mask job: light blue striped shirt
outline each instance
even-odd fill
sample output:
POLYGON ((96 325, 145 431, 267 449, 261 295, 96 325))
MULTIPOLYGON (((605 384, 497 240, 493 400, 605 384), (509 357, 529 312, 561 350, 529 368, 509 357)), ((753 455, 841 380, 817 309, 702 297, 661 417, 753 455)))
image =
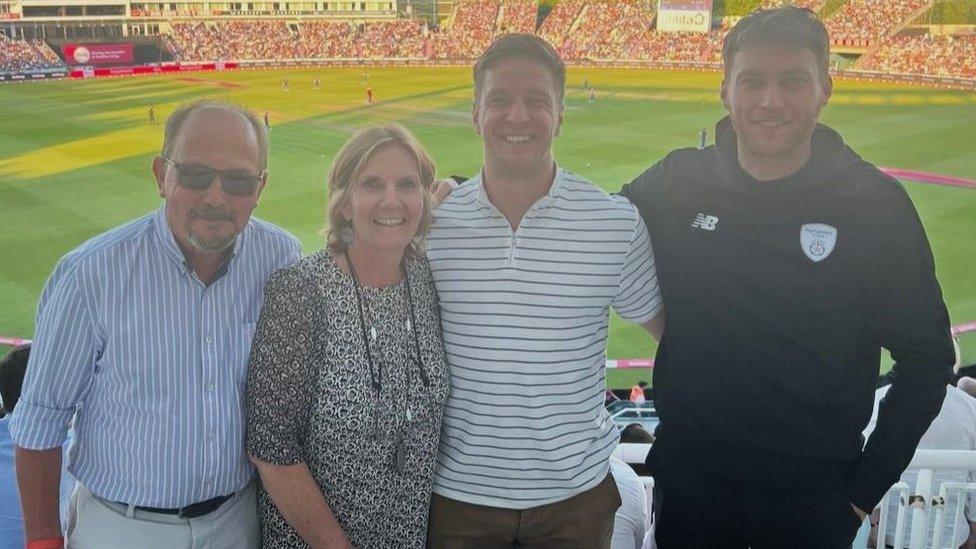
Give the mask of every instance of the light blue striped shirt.
POLYGON ((165 208, 98 236, 66 255, 58 264, 45 287, 39 303, 34 342, 22 395, 13 415, 11 429, 16 445, 37 450, 60 446, 75 413, 76 440, 68 455, 68 468, 75 478, 102 499, 146 506, 174 508, 240 490, 254 474, 244 452, 244 382, 251 341, 262 300, 265 280, 273 272, 300 257, 298 240, 271 224, 252 218, 235 243, 232 256, 222 274, 207 287, 189 267, 165 220, 165 208))

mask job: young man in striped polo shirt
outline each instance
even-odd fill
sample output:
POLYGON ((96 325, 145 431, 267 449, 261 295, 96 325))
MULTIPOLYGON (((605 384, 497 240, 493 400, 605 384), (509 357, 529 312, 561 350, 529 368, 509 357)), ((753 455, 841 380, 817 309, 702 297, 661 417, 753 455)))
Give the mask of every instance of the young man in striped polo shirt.
POLYGON ((588 548, 609 547, 615 512, 620 503, 608 460, 619 435, 603 406, 605 351, 610 306, 624 318, 642 325, 657 338, 663 328, 663 311, 647 229, 635 208, 624 199, 612 197, 589 182, 555 166, 551 148, 563 118, 565 67, 551 46, 532 35, 507 35, 494 42, 474 66, 475 96, 472 124, 483 141, 483 171, 451 194, 436 213, 428 244, 428 256, 440 297, 446 351, 452 374, 452 390, 446 409, 430 516, 429 545, 435 548, 543 547, 588 548))

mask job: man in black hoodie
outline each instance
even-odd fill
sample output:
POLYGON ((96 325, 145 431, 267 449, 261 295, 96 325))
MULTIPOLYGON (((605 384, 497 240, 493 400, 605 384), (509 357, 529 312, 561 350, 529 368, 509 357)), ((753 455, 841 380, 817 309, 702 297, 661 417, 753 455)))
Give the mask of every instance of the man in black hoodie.
POLYGON ((656 535, 659 548, 775 547, 849 548, 858 526, 909 463, 919 439, 940 409, 953 362, 948 316, 935 275, 932 255, 917 213, 903 188, 846 146, 839 135, 816 121, 831 94, 827 30, 810 11, 786 7, 755 12, 741 20, 728 34, 723 51, 725 73, 720 96, 730 115, 716 125, 716 146, 674 151, 621 191, 639 207, 649 227, 659 267, 658 276, 667 309, 667 325, 656 359, 653 388, 661 422, 647 464, 655 478, 656 535), (882 346, 894 356, 893 385, 881 407, 876 430, 864 446, 860 432, 870 419, 882 346))

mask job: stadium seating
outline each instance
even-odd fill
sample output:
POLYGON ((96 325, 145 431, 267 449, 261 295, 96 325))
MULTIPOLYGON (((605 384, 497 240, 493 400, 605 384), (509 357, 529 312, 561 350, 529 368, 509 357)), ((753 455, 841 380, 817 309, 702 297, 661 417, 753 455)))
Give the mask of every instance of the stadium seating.
POLYGON ((353 58, 357 57, 357 28, 349 21, 311 21, 300 23, 298 38, 299 43, 298 50, 305 58, 318 59, 334 59, 353 58))
POLYGON ((633 1, 612 1, 587 3, 578 18, 575 30, 569 34, 560 48, 561 55, 568 60, 591 59, 631 59, 633 51, 638 46, 645 31, 650 28, 655 13, 646 7, 646 3, 633 1))
POLYGON ((499 11, 500 2, 496 0, 478 0, 459 3, 455 6, 451 26, 432 36, 434 57, 442 59, 470 59, 475 58, 488 47, 493 37, 499 11))
POLYGON ((172 24, 173 33, 171 39, 174 46, 174 56, 182 60, 203 61, 213 61, 225 59, 246 60, 279 59, 298 59, 297 40, 283 21, 269 20, 251 20, 249 21, 232 21, 188 23, 181 22, 172 24))
POLYGON ((759 7, 763 9, 768 9, 780 7, 786 5, 794 5, 801 8, 805 8, 814 11, 818 11, 824 4, 827 0, 763 0, 759 7))
POLYGON ((648 31, 641 38, 633 54, 634 59, 644 61, 693 62, 709 62, 716 63, 721 61, 722 44, 725 34, 725 29, 706 33, 681 32, 671 33, 648 31))
POLYGON ((538 7, 534 0, 510 0, 503 1, 500 7, 500 14, 495 34, 498 35, 508 33, 521 33, 530 34, 535 32, 538 7))
POLYGON ((539 29, 538 34, 560 52, 571 30, 586 4, 583 0, 563 0, 555 5, 543 22, 539 29))
POLYGON ((28 41, 11 39, 0 33, 0 73, 9 73, 16 74, 47 69, 60 68, 64 66, 60 59, 50 48, 40 41, 28 41))
POLYGON ((911 18, 933 3, 929 0, 851 0, 825 21, 833 45, 861 47, 869 47, 875 44, 879 38, 886 36, 894 29, 906 23, 911 18))
POLYGON ((898 36, 885 41, 873 52, 860 62, 860 68, 892 73, 944 76, 960 76, 966 78, 976 78, 976 35, 958 36, 933 36, 928 33, 916 36, 898 36))
MULTIPOLYGON (((552 44, 567 62, 598 61, 673 62, 720 63, 721 47, 729 22, 707 33, 680 32, 666 33, 655 30, 653 4, 640 0, 563 0, 555 4, 536 30, 538 7, 536 0, 464 0, 457 3, 445 28, 430 30, 422 19, 405 19, 361 22, 328 20, 311 21, 276 19, 221 21, 202 20, 173 22, 162 39, 177 60, 195 62, 226 60, 425 59, 470 60, 479 56, 495 37, 510 32, 535 33, 552 44)), ((906 74, 976 78, 973 36, 935 37, 922 31, 901 29, 932 4, 933 0, 848 0, 825 21, 834 45, 861 48, 868 51, 855 67, 859 69, 906 74)), ((0 36, 0 72, 25 72, 63 65, 57 55, 41 42, 27 42, 0 36)), ((826 0, 762 0, 757 4, 764 9, 789 4, 816 10, 823 8, 826 0)))
POLYGON ((420 20, 403 19, 397 21, 365 23, 359 37, 361 57, 372 59, 397 58, 421 58, 426 57, 426 24, 420 20))

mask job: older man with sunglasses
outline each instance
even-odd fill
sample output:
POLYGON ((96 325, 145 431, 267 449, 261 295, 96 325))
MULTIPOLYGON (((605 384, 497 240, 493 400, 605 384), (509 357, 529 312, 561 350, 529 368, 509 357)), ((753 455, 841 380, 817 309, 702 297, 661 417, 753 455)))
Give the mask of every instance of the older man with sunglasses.
POLYGON ((243 390, 249 349, 267 275, 301 256, 297 240, 279 228, 250 216, 267 181, 268 140, 259 120, 251 113, 224 103, 200 102, 179 108, 167 121, 162 153, 153 160, 152 168, 164 205, 151 214, 97 236, 63 257, 55 269, 40 298, 31 364, 12 427, 28 548, 69 547, 258 548, 252 468, 243 451, 243 390), (70 507, 66 539, 62 538, 57 503, 62 441, 73 417, 76 439, 68 454, 68 469, 79 482, 70 507))

